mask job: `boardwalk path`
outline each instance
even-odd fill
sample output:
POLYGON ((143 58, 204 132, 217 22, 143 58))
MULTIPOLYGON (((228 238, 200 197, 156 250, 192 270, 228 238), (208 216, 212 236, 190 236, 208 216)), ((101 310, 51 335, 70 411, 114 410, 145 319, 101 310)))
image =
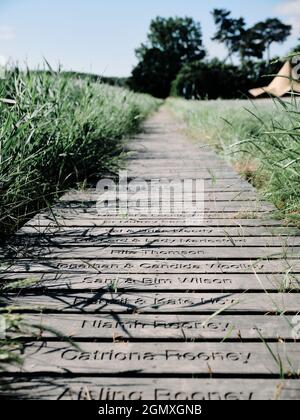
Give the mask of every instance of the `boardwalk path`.
MULTIPOLYGON (((300 398, 300 384, 298 380, 280 381, 280 362, 287 375, 297 373, 300 363, 299 344, 293 341, 291 322, 299 310, 299 282, 300 264, 298 257, 300 239, 297 229, 284 227, 268 214, 273 206, 258 200, 256 192, 211 151, 195 145, 185 138, 166 111, 162 110, 145 124, 145 132, 130 141, 129 178, 140 177, 148 181, 154 178, 205 178, 205 219, 189 226, 182 215, 117 215, 111 210, 107 216, 98 216, 95 205, 98 195, 94 190, 69 192, 50 212, 38 216, 26 225, 10 243, 9 249, 1 252, 7 267, 2 276, 6 280, 33 278, 39 281, 31 290, 6 297, 8 303, 22 308, 26 318, 53 328, 79 343, 80 349, 60 341, 49 331, 43 331, 42 341, 29 344, 25 352, 27 356, 22 370, 16 367, 11 369, 14 392, 26 398, 121 399, 217 399, 300 398), (7 262, 12 256, 17 257, 13 263, 7 262), (270 349, 262 341, 261 336, 268 342, 270 349), (270 348, 275 353, 277 361, 271 355, 270 348), (285 316, 277 315, 285 310, 285 316)), ((193 191, 187 191, 186 200, 193 202, 193 191)), ((174 202, 180 205, 181 197, 175 194, 174 202)), ((141 206, 148 204, 147 195, 141 206)))

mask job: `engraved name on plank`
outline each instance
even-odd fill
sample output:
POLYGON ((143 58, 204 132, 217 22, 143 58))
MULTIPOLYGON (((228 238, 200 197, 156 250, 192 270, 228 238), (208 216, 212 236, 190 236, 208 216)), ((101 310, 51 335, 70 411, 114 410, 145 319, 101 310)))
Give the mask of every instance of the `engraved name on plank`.
POLYGON ((229 373, 244 374, 274 374, 279 375, 280 369, 277 361, 270 355, 270 350, 275 353, 282 362, 282 369, 287 375, 298 370, 300 359, 298 344, 290 343, 270 343, 268 348, 262 343, 160 343, 155 344, 149 343, 90 343, 82 344, 79 350, 66 343, 48 343, 42 347, 40 343, 27 344, 24 355, 24 364, 21 368, 17 366, 11 366, 9 371, 36 372, 63 372, 68 371, 74 373, 126 373, 139 371, 139 375, 145 373, 180 373, 225 374, 229 373))
POLYGON ((38 262, 26 260, 20 260, 1 264, 1 274, 6 274, 14 272, 25 272, 29 273, 40 272, 58 272, 56 271, 101 274, 114 274, 128 274, 133 273, 138 274, 142 273, 163 274, 186 274, 190 273, 205 274, 213 273, 220 274, 249 273, 247 274, 260 273, 274 274, 279 273, 285 274, 288 272, 291 274, 300 273, 300 263, 296 260, 252 261, 232 261, 228 260, 222 261, 202 261, 198 262, 194 261, 189 262, 175 261, 137 261, 131 260, 123 262, 93 260, 87 261, 74 259, 72 260, 51 260, 45 261, 41 260, 38 262))

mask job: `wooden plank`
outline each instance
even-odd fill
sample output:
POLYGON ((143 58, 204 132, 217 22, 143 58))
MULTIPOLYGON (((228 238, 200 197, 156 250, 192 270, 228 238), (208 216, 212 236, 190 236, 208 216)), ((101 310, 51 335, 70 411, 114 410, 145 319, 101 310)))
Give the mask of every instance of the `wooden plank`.
POLYGON ((196 164, 192 162, 183 164, 170 160, 164 164, 163 161, 152 162, 149 160, 149 165, 140 165, 138 160, 128 160, 124 162, 123 170, 128 172, 131 177, 139 177, 143 178, 143 174, 151 175, 154 179, 167 177, 167 176, 176 174, 176 177, 183 179, 186 178, 191 178, 224 179, 239 179, 238 173, 232 168, 218 161, 209 158, 203 160, 202 165, 196 164))
POLYGON ((128 227, 178 227, 182 228, 189 227, 208 227, 227 226, 229 227, 244 226, 248 227, 253 226, 278 226, 282 225, 282 222, 278 220, 270 220, 270 218, 254 218, 255 214, 245 215, 238 213, 219 213, 217 218, 209 218, 207 213, 204 220, 196 220, 192 222, 190 219, 184 218, 179 219, 175 218, 151 217, 147 218, 135 217, 109 217, 87 218, 81 218, 65 217, 63 218, 38 215, 28 222, 26 226, 46 226, 53 227, 57 226, 68 227, 101 227, 105 226, 128 227))
POLYGON ((190 340, 240 340, 261 340, 261 336, 266 340, 282 339, 294 341, 292 317, 286 316, 264 316, 234 315, 228 316, 224 315, 211 318, 207 315, 125 315, 121 314, 77 315, 61 314, 57 315, 45 314, 43 315, 22 315, 22 321, 26 324, 39 326, 38 336, 44 339, 57 338, 57 334, 51 331, 59 332, 60 336, 67 337, 73 341, 84 340, 110 340, 114 342, 122 340, 177 340, 186 342, 190 340))
MULTIPOLYGON (((131 159, 130 151, 127 155, 124 160, 124 165, 131 166, 135 163, 137 168, 155 167, 164 169, 177 167, 182 168, 180 167, 191 169, 189 168, 204 169, 212 167, 210 166, 223 167, 225 168, 230 171, 233 167, 216 155, 212 153, 206 153, 200 154, 197 152, 193 158, 185 156, 183 152, 181 161, 179 158, 173 158, 165 153, 165 150, 161 150, 165 155, 165 157, 160 159, 152 158, 144 159, 143 156, 136 163, 136 159, 131 159)), ((154 145, 160 148, 159 142, 152 141, 152 146, 154 145)), ((179 148, 174 152, 178 154, 179 148)), ((172 143, 170 143, 168 147, 172 147, 172 143)), ((149 154, 154 153, 150 151, 149 154)), ((133 150, 133 155, 135 152, 133 150)), ((183 147, 184 149, 184 142, 183 147)))
POLYGON ((208 155, 207 157, 203 155, 202 159, 188 159, 183 156, 182 160, 178 159, 173 159, 169 157, 159 160, 155 159, 139 159, 139 161, 133 160, 129 157, 126 158, 124 164, 126 167, 126 169, 145 169, 143 170, 152 169, 185 169, 192 170, 190 169, 201 170, 210 170, 214 165, 218 170, 223 169, 226 171, 230 171, 234 172, 234 169, 226 163, 226 162, 208 155))
POLYGON ((8 294, 1 298, 0 307, 3 311, 7 306, 12 307, 17 311, 21 309, 30 312, 39 312, 46 311, 70 313, 189 313, 215 313, 219 310, 223 313, 256 313, 260 314, 288 312, 297 314, 299 310, 299 298, 298 294, 280 293, 261 294, 255 293, 235 293, 231 292, 223 293, 171 293, 173 294, 138 292, 101 292, 87 293, 77 292, 73 293, 65 291, 61 293, 39 295, 34 293, 19 295, 8 294))
POLYGON ((132 246, 146 246, 150 248, 157 247, 185 247, 189 248, 194 247, 231 247, 293 247, 300 246, 300 236, 294 237, 238 237, 231 237, 227 236, 219 237, 195 237, 191 238, 174 236, 170 237, 148 236, 139 236, 135 235, 131 236, 93 236, 76 236, 48 234, 24 235, 18 234, 11 238, 9 244, 15 246, 74 246, 79 245, 83 247, 119 246, 127 247, 132 246))
MULTIPOLYGON (((205 193, 224 192, 234 192, 239 193, 248 191, 252 192, 256 192, 253 186, 249 182, 245 181, 238 177, 229 180, 225 179, 204 179, 205 193)), ((70 190, 70 194, 81 194, 86 195, 86 194, 90 195, 100 193, 94 188, 90 188, 85 190, 70 190)), ((133 180, 137 181, 129 175, 128 180, 129 183, 128 188, 130 188, 130 182, 133 180)), ((188 186, 185 185, 185 191, 188 192, 189 190, 188 186)), ((154 178, 160 182, 163 182, 158 178, 154 178)), ((118 179, 115 179, 117 185, 119 183, 118 179)), ((186 181, 182 178, 182 185, 186 181)), ((152 185, 152 187, 155 191, 155 185, 152 185)), ((147 191, 149 188, 149 183, 147 186, 147 191)), ((149 180, 152 181, 152 178, 149 180)))
MULTIPOLYGON (((165 155, 165 157, 169 158, 168 152, 172 146, 172 152, 177 155, 182 154, 182 158, 188 159, 188 155, 185 157, 186 149, 186 144, 174 144, 176 143, 170 144, 166 143, 165 145, 161 143, 165 140, 155 141, 153 139, 146 141, 136 141, 127 145, 126 151, 128 151, 132 154, 141 154, 149 156, 156 154, 160 149, 160 153, 165 155)), ((213 153, 203 151, 195 150, 195 157, 196 155, 200 156, 200 152, 204 161, 218 161, 213 153)))
POLYGON ((150 259, 177 260, 181 259, 185 260, 206 259, 259 259, 266 258, 273 259, 296 258, 300 256, 300 247, 295 247, 284 248, 280 247, 249 247, 245 246, 241 247, 226 247, 222 246, 208 247, 159 247, 155 248, 147 247, 130 247, 103 245, 103 247, 61 246, 56 247, 51 245, 45 246, 18 246, 10 245, 0 251, 0 258, 13 258, 32 259, 36 258, 49 259, 104 259, 150 259))
POLYGON ((208 161, 208 159, 212 161, 214 160, 218 162, 220 161, 225 162, 215 154, 211 152, 208 152, 202 149, 200 154, 198 149, 197 156, 193 150, 187 149, 182 153, 175 152, 169 149, 168 151, 162 151, 158 150, 153 152, 144 151, 138 152, 128 150, 128 146, 125 144, 125 152, 127 152, 126 159, 133 160, 142 159, 146 161, 147 159, 154 160, 152 159, 159 160, 164 160, 171 159, 180 161, 181 157, 187 160, 191 159, 192 160, 200 160, 202 163, 201 157, 205 157, 208 161))
MULTIPOLYGON (((137 142, 131 151, 133 154, 137 154, 141 155, 141 157, 154 155, 156 147, 160 147, 159 144, 151 144, 150 141, 146 147, 141 147, 137 142)), ((204 153, 202 156, 202 164, 197 167, 194 165, 198 170, 202 170, 211 164, 211 167, 218 167, 218 163, 224 164, 224 161, 216 159, 214 155, 209 153, 204 153)), ((183 147, 175 147, 173 152, 177 154, 184 153, 183 147)), ((136 161, 136 159, 128 159, 124 161, 124 165, 130 165, 131 162, 136 161)), ((162 147, 160 156, 167 152, 167 147, 162 147)), ((164 155, 164 160, 168 160, 168 161, 172 162, 172 157, 164 155)), ((184 162, 189 159, 183 155, 182 157, 184 162)), ((226 169, 229 170, 232 168, 228 165, 226 169)), ((173 145, 164 145, 168 147, 173 147, 173 145)), ((189 170, 188 163, 185 168, 189 170)), ((160 169, 167 169, 167 166, 163 167, 160 169)), ((147 165, 145 165, 145 169, 147 169, 147 165)), ((151 162, 151 159, 148 160, 151 162)))
POLYGON ((182 378, 178 380, 171 379, 129 378, 96 378, 78 377, 65 379, 61 378, 41 377, 37 378, 33 377, 29 379, 10 377, 2 380, 2 383, 6 382, 10 384, 9 388, 0 388, 0 397, 5 400, 11 398, 21 400, 73 400, 116 401, 132 401, 137 400, 160 401, 224 401, 241 400, 245 401, 264 400, 300 400, 300 384, 299 380, 246 379, 188 379, 182 378))
POLYGON ((99 204, 92 207, 72 206, 68 206, 64 207, 60 205, 54 206, 48 214, 72 216, 81 216, 92 215, 96 216, 103 213, 109 215, 119 214, 119 212, 124 213, 128 210, 128 213, 133 212, 137 214, 140 212, 146 215, 149 213, 155 215, 162 213, 163 216, 170 216, 178 214, 180 216, 186 211, 198 210, 210 213, 225 212, 231 213, 235 211, 248 212, 264 212, 276 209, 271 205, 267 203, 252 201, 247 202, 243 201, 229 202, 210 202, 205 203, 197 201, 198 202, 174 202, 167 200, 164 202, 158 202, 138 201, 132 200, 134 201, 125 201, 120 203, 111 203, 107 205, 104 201, 99 201, 99 204), (166 213, 170 209, 170 212, 166 213))
MULTIPOLYGON (((173 151, 174 149, 187 150, 187 145, 190 147, 188 149, 196 151, 198 147, 194 148, 192 144, 187 144, 186 140, 184 137, 177 133, 171 136, 169 132, 164 132, 160 130, 154 133, 154 126, 149 127, 149 132, 146 132, 142 135, 135 136, 135 137, 126 141, 126 145, 127 149, 132 150, 132 147, 136 146, 140 146, 144 148, 149 147, 155 147, 156 151, 165 149, 168 151, 170 150, 170 146, 172 145, 174 146, 173 151)), ((212 155, 213 153, 210 149, 205 147, 206 148, 202 150, 208 155, 212 155)))
POLYGON ((174 291, 178 290, 187 291, 191 290, 202 291, 254 291, 298 291, 300 288, 300 276, 296 274, 283 275, 281 274, 259 274, 258 278, 253 274, 209 274, 203 275, 199 274, 187 274, 183 275, 175 274, 158 275, 154 274, 112 275, 106 274, 67 274, 59 273, 55 274, 35 273, 13 273, 8 270, 8 273, 0 275, 0 284, 4 285, 9 282, 15 282, 25 280, 30 280, 29 289, 68 290, 79 290, 83 291, 104 290, 139 290, 143 291, 148 290, 153 290, 174 291))
MULTIPOLYGON (((237 192, 246 191, 250 191, 255 192, 255 189, 248 181, 244 180, 238 176, 233 176, 235 177, 227 179, 212 177, 211 175, 208 177, 201 177, 200 180, 197 176, 196 178, 198 181, 204 181, 205 192, 224 192, 233 191, 237 192)), ((168 180, 174 181, 174 176, 171 178, 160 177, 158 176, 148 178, 143 176, 137 178, 141 181, 146 181, 145 185, 147 184, 147 190, 151 184, 153 188, 154 187, 161 186, 161 183, 167 179, 168 180)), ((187 178, 183 177, 176 177, 176 183, 180 182, 186 187, 185 191, 188 191, 188 187, 190 185, 190 177, 187 178), (186 184, 188 178, 188 185, 186 184)), ((133 180, 135 185, 137 179, 129 173, 127 173, 128 189, 131 185, 131 183, 133 180)), ((104 179, 112 179, 117 185, 119 182, 119 175, 110 176, 106 175, 104 179)), ((90 193, 93 189, 93 188, 86 190, 90 193)), ((203 188, 201 182, 200 182, 201 190, 202 192, 203 188)), ((94 188, 95 193, 97 188, 94 188)), ((193 189, 194 191, 194 184, 193 189)), ((199 190, 199 184, 198 187, 199 190)))
MULTIPOLYGON (((141 376, 145 374, 177 374, 213 376, 218 375, 273 375, 280 375, 280 361, 276 362, 270 353, 269 349, 263 344, 217 343, 164 343, 160 344, 144 343, 123 343, 119 344, 93 343, 82 344, 79 351, 68 343, 33 343, 32 345, 28 344, 25 350, 25 361, 23 367, 13 366, 8 366, 8 372, 31 373, 62 373, 69 372, 73 374, 95 374, 99 375, 112 374, 128 374, 141 376)), ((287 374, 298 371, 300 360, 299 344, 278 343, 268 345, 281 361, 283 371, 287 374)))
POLYGON ((216 183, 218 180, 223 181, 218 185, 230 184, 232 183, 243 182, 243 179, 234 171, 223 168, 216 169, 213 165, 209 169, 177 168, 172 168, 152 167, 136 169, 132 168, 124 168, 126 169, 131 180, 140 179, 149 182, 160 179, 176 181, 193 180, 203 181, 206 183, 216 183))
POLYGON ((221 178, 225 180, 230 180, 234 179, 237 174, 231 171, 207 170, 206 171, 200 170, 195 170, 165 169, 167 170, 161 169, 161 170, 153 168, 154 169, 149 168, 147 171, 142 169, 138 170, 130 170, 130 176, 134 178, 138 178, 150 180, 160 178, 170 179, 174 180, 174 178, 181 179, 201 179, 212 180, 216 179, 221 178))
MULTIPOLYGON (((273 214, 265 212, 253 212, 219 213, 206 213, 204 220, 202 212, 197 212, 192 215, 188 214, 179 216, 177 215, 172 217, 168 216, 154 214, 144 215, 134 213, 115 215, 82 215, 81 217, 72 215, 68 216, 46 215, 41 214, 32 219, 28 224, 32 226, 37 224, 44 225, 49 224, 81 227, 79 226, 93 227, 111 226, 113 225, 122 227, 129 226, 150 226, 178 227, 193 226, 200 227, 204 225, 216 225, 223 226, 224 224, 230 226, 236 226, 236 220, 243 219, 243 224, 248 227, 247 220, 257 219, 257 225, 264 225, 264 220, 272 218, 273 214)), ((272 224, 276 227, 276 221, 272 224)))
MULTIPOLYGON (((144 151, 139 152, 133 151, 129 151, 127 158, 129 160, 138 160, 142 159, 145 161, 154 159, 158 161, 163 160, 167 160, 171 159, 180 161, 182 158, 186 160, 197 160, 197 157, 195 157, 195 153, 190 151, 186 151, 182 153, 174 152, 169 150, 164 152, 160 151, 152 151, 154 152, 144 151)), ((203 158, 201 160, 200 156, 204 157, 211 162, 219 163, 221 160, 222 164, 224 161, 215 154, 214 156, 211 152, 206 158, 205 152, 201 151, 198 160, 203 163, 203 158)))
MULTIPOLYGON (((130 152, 147 153, 153 153, 158 151, 159 149, 161 153, 167 153, 172 146, 173 153, 184 153, 186 150, 186 143, 178 144, 177 141, 171 145, 164 138, 160 137, 160 139, 151 137, 147 140, 144 139, 142 140, 139 139, 133 142, 129 142, 127 145, 127 150, 130 150, 130 152)), ((213 153, 209 152, 203 155, 201 151, 201 155, 205 158, 209 159, 209 158, 213 157, 213 153)))
POLYGON ((264 237, 268 240, 276 240, 276 237, 285 241, 285 239, 298 241, 300 236, 300 232, 298 228, 279 226, 255 226, 249 227, 245 226, 203 227, 158 227, 124 228, 120 227, 92 228, 76 227, 78 228, 66 227, 50 227, 38 226, 36 227, 27 225, 17 232, 17 236, 23 236, 28 235, 28 237, 42 235, 50 235, 61 236, 71 238, 83 238, 94 240, 95 238, 120 236, 124 237, 129 236, 134 238, 139 236, 156 237, 172 237, 194 239, 198 240, 203 237, 216 238, 228 238, 232 237, 241 238, 252 238, 264 237))
POLYGON ((300 264, 299 260, 264 260, 252 261, 248 260, 240 261, 229 260, 219 261, 185 261, 139 260, 115 261, 117 260, 86 260, 82 259, 76 260, 44 260, 40 258, 37 260, 28 260, 0 261, 0 274, 6 274, 10 272, 43 273, 54 273, 58 272, 67 273, 116 274, 128 274, 132 273, 137 274, 208 274, 237 274, 241 273, 246 274, 276 274, 281 273, 285 275, 287 274, 300 273, 300 264))
POLYGON ((226 174, 210 171, 202 172, 204 171, 183 171, 179 170, 175 171, 159 171, 155 170, 151 171, 145 171, 141 170, 139 171, 130 171, 130 176, 134 179, 140 179, 149 182, 159 179, 164 179, 169 181, 180 180, 193 180, 213 182, 217 179, 222 179, 230 184, 235 178, 235 174, 228 173, 226 174))
MULTIPOLYGON (((207 175, 203 174, 194 174, 188 173, 184 174, 180 172, 181 173, 176 174, 176 179, 180 180, 189 179, 200 179, 205 181, 205 185, 207 185, 206 190, 209 188, 212 191, 234 191, 238 192, 243 189, 252 191, 253 189, 250 184, 246 183, 246 181, 244 185, 242 178, 241 180, 237 175, 235 176, 222 177, 222 174, 216 181, 223 181, 219 183, 216 182, 215 174, 211 174, 207 175)), ((174 180, 175 174, 170 175, 153 173, 154 174, 147 174, 145 173, 141 175, 133 173, 130 173, 131 178, 134 179, 139 178, 145 181, 149 182, 158 179, 163 179, 167 180, 172 181, 174 180)))
POLYGON ((178 170, 189 171, 200 171, 198 172, 213 171, 220 172, 224 169, 224 173, 231 173, 235 176, 237 176, 237 172, 230 166, 220 160, 217 160, 210 156, 204 156, 202 161, 193 160, 189 160, 183 157, 182 161, 169 158, 159 160, 153 159, 140 160, 138 161, 129 159, 125 159, 124 164, 125 169, 129 172, 138 171, 150 172, 155 171, 174 171, 178 170))
POLYGON ((54 215, 58 217, 66 216, 67 217, 94 217, 105 216, 132 215, 138 217, 157 217, 161 216, 162 218, 177 217, 182 218, 186 213, 193 214, 197 212, 200 217, 203 212, 208 213, 232 213, 236 212, 247 213, 253 212, 257 213, 264 212, 270 212, 276 209, 268 203, 259 203, 254 201, 244 202, 211 202, 204 203, 199 201, 195 202, 174 202, 167 200, 163 202, 155 202, 151 203, 139 201, 123 201, 119 203, 111 202, 107 204, 106 200, 100 200, 97 205, 84 207, 80 206, 64 206, 60 205, 52 207, 51 211, 44 212, 45 215, 54 215))
MULTIPOLYGON (((139 199, 146 202, 151 202, 151 200, 159 202, 163 201, 166 196, 168 199, 170 195, 166 193, 162 194, 158 191, 152 192, 133 193, 101 194, 103 193, 95 194, 71 193, 64 195, 56 205, 56 207, 77 207, 84 206, 88 208, 96 204, 99 199, 103 199, 104 197, 109 200, 115 199, 120 200, 127 199, 132 202, 135 199, 139 199)), ((252 201, 257 202, 259 199, 257 195, 249 191, 240 193, 233 192, 207 193, 200 197, 204 202, 221 202, 225 203, 238 202, 248 202, 252 201)), ((200 199, 199 198, 200 193, 176 193, 171 196, 172 202, 181 202, 184 200, 193 202, 200 199)))
POLYGON ((141 169, 145 170, 150 169, 162 169, 166 170, 170 169, 172 170, 176 169, 201 170, 199 171, 211 170, 212 166, 214 166, 219 170, 225 169, 224 171, 236 173, 233 168, 220 159, 209 158, 187 159, 184 156, 181 160, 177 159, 167 158, 158 160, 154 158, 155 159, 139 159, 138 161, 130 159, 125 159, 126 169, 141 169))
POLYGON ((197 148, 197 153, 193 150, 188 147, 182 152, 178 153, 178 152, 171 149, 171 148, 167 151, 162 151, 158 148, 156 151, 150 152, 144 151, 140 152, 130 151, 126 145, 127 153, 128 154, 124 157, 128 160, 145 159, 143 160, 152 159, 171 159, 180 160, 180 157, 185 160, 194 159, 198 159, 202 158, 202 164, 204 160, 205 162, 205 158, 218 160, 224 163, 224 159, 223 159, 215 153, 205 147, 197 148))
MULTIPOLYGON (((134 162, 133 164, 139 166, 146 167, 150 165, 160 166, 167 167, 165 166, 172 167, 186 167, 186 165, 190 165, 194 167, 201 168, 209 168, 208 164, 216 162, 216 161, 220 163, 219 167, 231 168, 224 160, 223 160, 216 155, 211 153, 209 159, 202 155, 195 156, 191 159, 192 154, 191 153, 187 159, 186 156, 179 156, 176 158, 171 157, 173 156, 168 156, 164 158, 157 160, 157 155, 153 158, 143 159, 145 158, 141 157, 138 162, 134 162)), ((126 162, 130 162, 132 160, 130 155, 126 158, 126 162)))
POLYGON ((201 171, 218 169, 222 169, 233 172, 235 177, 239 179, 238 167, 237 169, 233 166, 226 165, 222 159, 209 155, 203 155, 201 160, 195 160, 188 156, 182 156, 182 162, 177 157, 181 151, 179 150, 174 151, 174 157, 168 156, 165 149, 161 154, 156 153, 153 148, 151 151, 133 151, 129 158, 125 158, 123 168, 129 172, 137 167, 140 171, 143 168, 146 172, 147 168, 160 170, 164 165, 164 168, 169 168, 174 169, 178 168, 182 170, 187 169, 193 169, 201 171), (138 165, 141 159, 145 162, 142 166, 138 165), (148 167, 146 162, 150 162, 148 167), (181 164, 185 161, 185 166, 181 164), (189 167, 190 163, 192 167, 189 167))
MULTIPOLYGON (((172 152, 164 150, 159 152, 157 151, 148 151, 129 151, 124 159, 131 161, 138 161, 142 158, 145 162, 149 160, 163 161, 172 160, 180 162, 180 158, 187 160, 191 160, 198 161, 193 152, 189 151, 182 152, 176 151, 172 152)), ((198 158, 199 162, 203 163, 203 158, 207 162, 212 165, 217 165, 221 162, 224 165, 224 161, 220 159, 217 155, 213 156, 212 154, 204 154, 203 156, 201 152, 202 159, 198 158)))
MULTIPOLYGON (((165 197, 170 198, 166 195, 161 196, 159 193, 154 193, 154 197, 143 193, 143 195, 129 194, 126 198, 126 194, 110 195, 104 195, 102 194, 90 196, 79 195, 78 197, 74 194, 62 197, 55 207, 56 208, 85 208, 87 209, 97 205, 95 204, 101 199, 114 200, 116 197, 117 203, 121 200, 128 198, 129 203, 135 199, 145 201, 146 206, 151 204, 155 199, 155 205, 163 203, 165 197)), ((230 193, 221 193, 217 196, 216 194, 212 195, 212 193, 203 196, 204 201, 214 203, 216 202, 221 203, 226 203, 227 206, 231 203, 243 203, 256 202, 258 201, 258 197, 254 195, 248 198, 246 194, 236 195, 237 193, 232 192, 230 193)), ((177 194, 171 197, 171 203, 182 203, 183 198, 187 202, 195 203, 199 202, 196 194, 177 194)), ((253 194, 250 191, 249 194, 253 194)))

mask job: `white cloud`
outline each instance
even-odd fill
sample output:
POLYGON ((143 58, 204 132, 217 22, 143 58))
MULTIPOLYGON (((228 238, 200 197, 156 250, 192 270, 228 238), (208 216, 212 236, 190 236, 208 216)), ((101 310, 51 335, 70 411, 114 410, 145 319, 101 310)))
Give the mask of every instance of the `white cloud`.
POLYGON ((276 12, 284 17, 286 17, 287 22, 291 24, 293 27, 294 33, 296 36, 300 36, 300 0, 283 0, 278 4, 276 8, 276 12))
POLYGON ((0 40, 6 40, 4 41, 11 40, 15 39, 15 32, 13 28, 13 27, 6 25, 0 25, 0 40))

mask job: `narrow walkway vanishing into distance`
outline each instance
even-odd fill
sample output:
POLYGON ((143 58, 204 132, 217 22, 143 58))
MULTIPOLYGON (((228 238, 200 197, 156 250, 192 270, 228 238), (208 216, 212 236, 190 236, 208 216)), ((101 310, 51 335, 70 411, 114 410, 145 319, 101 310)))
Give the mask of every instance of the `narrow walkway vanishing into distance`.
MULTIPOLYGON (((103 213, 99 207, 99 190, 69 191, 51 210, 35 217, 13 237, 1 252, 1 282, 28 279, 37 280, 30 288, 6 295, 6 304, 18 308, 29 322, 46 326, 37 340, 26 345, 24 367, 12 367, 5 377, 12 386, 1 395, 30 399, 94 399, 99 400, 142 399, 170 400, 179 399, 295 399, 300 397, 299 367, 300 354, 295 321, 300 308, 299 289, 300 270, 299 253, 300 237, 297 228, 286 226, 272 216, 273 206, 260 200, 254 188, 237 174, 211 150, 194 143, 186 137, 176 121, 164 108, 144 123, 144 130, 126 143, 129 152, 127 164, 128 178, 146 181, 136 214, 121 212, 111 207, 103 213), (157 212, 157 204, 167 204, 164 195, 155 203, 149 200, 146 187, 154 179, 175 180, 205 179, 204 194, 198 204, 204 207, 204 218, 189 221, 181 211, 183 199, 192 205, 202 190, 201 182, 185 191, 185 197, 175 192, 172 196, 173 212, 157 212), (50 329, 63 333, 64 341, 50 329)), ((129 189, 128 198, 136 199, 136 193, 129 189)))

